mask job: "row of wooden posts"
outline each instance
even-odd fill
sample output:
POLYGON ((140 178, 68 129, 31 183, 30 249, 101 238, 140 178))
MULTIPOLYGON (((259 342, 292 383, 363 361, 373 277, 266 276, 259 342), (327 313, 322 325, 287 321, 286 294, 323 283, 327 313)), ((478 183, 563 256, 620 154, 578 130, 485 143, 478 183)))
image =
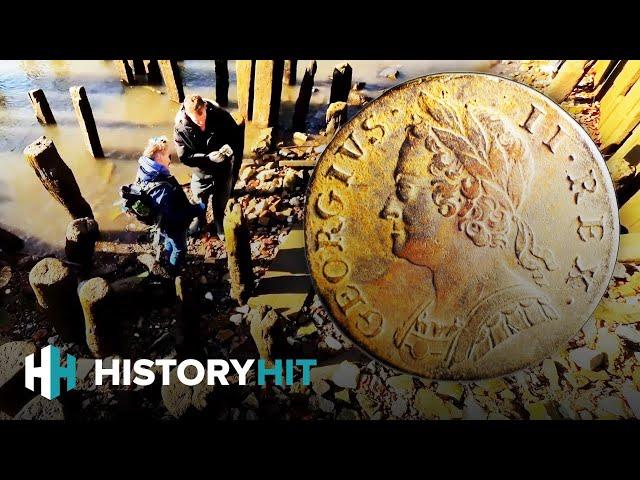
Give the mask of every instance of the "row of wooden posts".
POLYGON ((587 72, 592 72, 592 98, 599 103, 600 113, 599 121, 600 149, 605 156, 608 168, 616 185, 616 191, 619 204, 620 222, 623 230, 618 258, 621 261, 640 261, 640 174, 638 168, 640 161, 640 60, 567 60, 561 63, 557 73, 545 93, 558 102, 564 101, 583 78, 587 72))
MULTIPOLYGON (((250 121, 259 128, 278 127, 282 84, 295 85, 297 81, 297 60, 237 60, 236 66, 238 109, 236 121, 240 124, 245 120, 250 121)), ((179 66, 176 60, 117 60, 117 64, 121 81, 128 85, 134 85, 144 78, 150 83, 164 82, 168 96, 173 101, 181 103, 185 97, 179 66)), ((352 68, 347 62, 336 66, 333 72, 327 120, 327 132, 332 133, 347 119, 347 102, 352 80, 352 68)), ((97 159, 104 156, 96 124, 85 88, 79 85, 70 89, 75 112, 89 152, 97 159)), ((315 59, 306 67, 295 105, 291 130, 305 132, 317 66, 315 59)), ((215 60, 216 84, 216 102, 223 107, 228 106, 229 73, 227 60, 215 60)), ((43 91, 39 89, 28 92, 37 120, 46 125, 56 124, 55 118, 43 91)))

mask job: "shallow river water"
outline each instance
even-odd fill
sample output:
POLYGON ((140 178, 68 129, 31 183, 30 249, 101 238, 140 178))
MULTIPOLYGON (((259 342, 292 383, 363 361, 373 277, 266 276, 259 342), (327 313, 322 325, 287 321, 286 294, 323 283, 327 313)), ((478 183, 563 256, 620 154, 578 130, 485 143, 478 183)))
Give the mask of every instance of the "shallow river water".
MULTIPOLYGON (((102 232, 124 232, 131 220, 115 214, 119 185, 133 181, 139 155, 149 137, 162 134, 171 137, 173 120, 178 105, 159 93, 165 87, 125 86, 120 81, 113 61, 50 60, 46 61, 0 61, 0 222, 26 239, 28 252, 43 253, 56 250, 63 246, 66 226, 70 219, 64 209, 47 193, 23 157, 24 148, 43 134, 53 140, 61 156, 73 171, 84 197, 90 202, 102 232), (84 85, 91 104, 105 155, 105 159, 94 159, 87 151, 75 117, 69 94, 69 87, 84 85), (55 126, 42 126, 36 120, 28 98, 28 91, 37 88, 44 90, 57 122, 55 126)), ((349 61, 353 68, 353 82, 366 81, 365 94, 374 98, 390 87, 421 75, 443 71, 487 71, 491 65, 489 61, 357 61, 349 61), (401 75, 395 80, 379 77, 378 73, 388 66, 397 66, 401 75)), ((215 98, 215 76, 213 60, 180 62, 186 94, 197 93, 209 98, 215 98)), ((327 105, 331 71, 338 60, 320 60, 314 83, 319 90, 313 94, 311 114, 327 105)), ((299 84, 295 86, 283 86, 281 120, 284 127, 288 127, 299 84)), ((235 61, 229 61, 230 80, 229 97, 229 111, 236 110, 235 61)), ((188 169, 180 164, 171 167, 182 182, 188 179, 188 169)), ((307 61, 298 61, 298 81, 302 77, 307 61)))

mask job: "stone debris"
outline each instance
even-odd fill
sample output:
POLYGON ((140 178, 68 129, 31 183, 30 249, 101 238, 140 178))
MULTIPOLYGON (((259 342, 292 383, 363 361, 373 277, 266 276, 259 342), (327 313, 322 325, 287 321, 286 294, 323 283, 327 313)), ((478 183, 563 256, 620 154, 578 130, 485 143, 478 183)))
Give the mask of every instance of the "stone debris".
POLYGON ((585 347, 573 350, 570 353, 570 359, 580 367, 580 368, 594 371, 601 367, 605 363, 607 358, 606 353, 590 349, 585 347))
POLYGON ((347 361, 343 361, 334 372, 332 376, 332 379, 335 385, 345 388, 353 389, 357 387, 360 376, 360 370, 354 363, 347 361))

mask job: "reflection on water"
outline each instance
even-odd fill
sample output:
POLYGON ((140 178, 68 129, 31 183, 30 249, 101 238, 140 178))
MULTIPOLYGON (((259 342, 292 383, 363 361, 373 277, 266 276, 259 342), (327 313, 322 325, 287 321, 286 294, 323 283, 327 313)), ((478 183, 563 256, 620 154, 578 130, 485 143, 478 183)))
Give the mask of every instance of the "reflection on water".
MULTIPOLYGON (((73 171, 84 196, 91 204, 102 231, 124 231, 131 222, 127 217, 117 215, 113 205, 118 199, 119 186, 134 180, 137 159, 149 136, 164 134, 171 138, 173 119, 179 105, 143 85, 131 87, 121 84, 113 61, 31 61, 0 61, 0 223, 9 226, 28 240, 28 251, 40 253, 61 248, 64 243, 64 234, 69 218, 65 210, 50 197, 24 159, 22 150, 41 135, 50 136, 64 160, 73 171), (88 153, 76 121, 68 90, 76 85, 84 85, 91 104, 106 158, 96 160, 88 153), (57 122, 56 126, 41 126, 36 120, 26 92, 37 87, 44 90, 57 122)), ((464 70, 485 71, 490 62, 482 61, 349 61, 353 68, 353 80, 367 82, 365 94, 374 98, 389 87, 415 77, 440 71, 464 70), (400 65, 401 76, 396 80, 377 77, 384 67, 400 65)), ((212 61, 186 61, 181 64, 185 93, 198 93, 209 98, 215 98, 215 66, 212 61)), ((330 75, 337 60, 320 60, 315 83, 319 90, 313 95, 310 116, 325 106, 329 96, 330 75)), ((299 86, 283 86, 281 120, 287 128, 299 86)), ((235 85, 235 62, 229 61, 230 84, 229 95, 229 110, 237 109, 235 85)), ((187 180, 189 170, 180 164, 172 168, 182 181, 187 180)), ((302 78, 307 61, 298 61, 298 79, 302 78)))

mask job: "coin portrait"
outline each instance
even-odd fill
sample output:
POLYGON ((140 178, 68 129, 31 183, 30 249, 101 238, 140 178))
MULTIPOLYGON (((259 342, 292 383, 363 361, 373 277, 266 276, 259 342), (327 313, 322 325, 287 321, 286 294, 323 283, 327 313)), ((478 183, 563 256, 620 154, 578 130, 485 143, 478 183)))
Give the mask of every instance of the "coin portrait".
POLYGON ((400 370, 433 379, 477 379, 503 375, 542 361, 567 343, 588 320, 611 279, 618 247, 618 217, 612 181, 597 147, 580 126, 554 102, 534 90, 510 80, 486 74, 452 73, 423 77, 395 87, 365 107, 336 134, 320 158, 309 187, 305 221, 307 261, 318 294, 340 330, 371 356, 400 370))

